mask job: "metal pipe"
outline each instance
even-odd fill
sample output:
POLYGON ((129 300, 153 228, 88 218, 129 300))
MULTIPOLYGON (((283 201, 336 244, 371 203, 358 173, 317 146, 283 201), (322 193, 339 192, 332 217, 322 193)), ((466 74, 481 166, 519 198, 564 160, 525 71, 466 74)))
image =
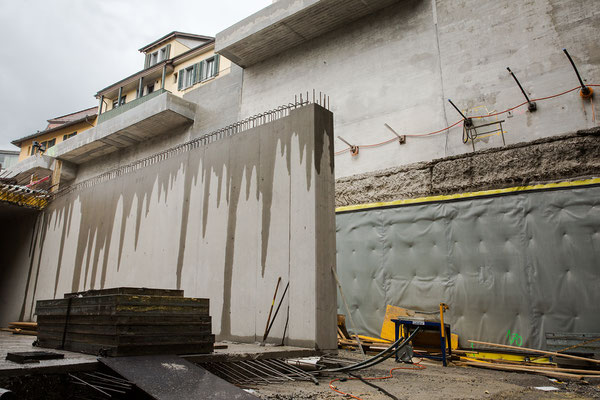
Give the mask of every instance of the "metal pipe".
POLYGON ((117 102, 117 106, 118 108, 121 104, 122 90, 122 86, 119 87, 117 102))
POLYGON ((473 119, 469 118, 463 114, 461 110, 450 100, 452 99, 448 99, 449 102, 455 109, 463 118, 464 120, 464 124, 467 126, 471 126, 473 125, 472 120, 473 119))
POLYGON ((568 49, 564 48, 563 51, 567 57, 571 64, 574 70, 581 85, 581 91, 584 96, 588 96, 591 92, 590 88, 586 86, 585 85, 574 62, 567 50, 568 49))
POLYGON ((279 277, 277 282, 276 287, 270 308, 270 309, 267 320, 263 337, 263 339, 260 345, 263 347, 267 338, 269 326, 271 319, 271 317, 279 287, 281 282, 281 277, 279 277))
POLYGON ((144 97, 143 96, 143 77, 140 77, 138 87, 138 98, 144 97))
POLYGON ((532 112, 537 110, 537 106, 536 103, 531 101, 522 86, 517 78, 508 66, 507 69, 510 74, 513 78, 519 87, 526 100, 528 103, 528 109, 531 113, 532 112))

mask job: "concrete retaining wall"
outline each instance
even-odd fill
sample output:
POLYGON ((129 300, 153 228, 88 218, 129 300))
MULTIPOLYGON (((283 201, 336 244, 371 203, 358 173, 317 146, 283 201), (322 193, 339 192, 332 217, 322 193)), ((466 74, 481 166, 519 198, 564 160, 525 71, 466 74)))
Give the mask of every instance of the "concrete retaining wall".
POLYGON ((185 296, 210 298, 214 332, 219 338, 253 342, 262 336, 277 279, 283 277, 279 295, 290 281, 289 292, 271 332, 271 340, 281 342, 287 315, 291 316, 285 342, 289 344, 335 349, 335 287, 330 270, 335 264, 335 242, 332 114, 321 107, 310 105, 291 111, 289 116, 239 134, 178 154, 149 166, 59 197, 38 217, 32 250, 27 252, 30 241, 19 237, 12 242, 18 256, 13 260, 1 260, 3 265, 10 261, 12 271, 31 276, 27 285, 16 285, 2 293, 13 299, 20 299, 19 304, 2 303, 2 315, 18 316, 22 320, 33 318, 35 300, 61 297, 64 293, 94 288, 136 286, 185 289, 185 296))
POLYGON ((343 206, 437 195, 443 195, 494 189, 585 177, 600 176, 600 127, 567 135, 550 137, 494 149, 486 150, 373 172, 337 179, 336 184, 336 206, 343 206))
MULTIPOLYGON (((382 10, 249 67, 244 72, 241 115, 251 115, 277 104, 283 104, 293 100, 293 95, 317 89, 331 96, 331 109, 334 113, 336 134, 356 145, 380 143, 395 137, 383 126, 386 122, 401 134, 419 134, 438 130, 462 119, 448 102, 448 97, 471 116, 507 109, 523 102, 524 98, 505 67, 511 66, 532 99, 559 93, 577 86, 578 81, 562 49, 569 50, 587 83, 600 84, 600 29, 600 1, 541 0, 515 3, 509 0, 463 0, 459 1, 425 0, 403 0, 382 10)), ((375 148, 363 147, 356 158, 346 153, 336 156, 336 178, 343 177, 472 152, 471 143, 463 144, 461 125, 447 132, 420 138, 408 137, 405 146, 394 142, 375 148)), ((563 96, 538 102, 538 111, 531 113, 522 107, 511 114, 477 121, 481 123, 504 118, 505 139, 508 145, 595 127, 591 103, 574 91, 563 96)), ((496 135, 477 140, 476 149, 486 149, 502 146, 501 136, 496 135)), ((347 149, 345 144, 336 139, 335 151, 347 149)), ((297 2, 288 2, 292 8, 297 2)))

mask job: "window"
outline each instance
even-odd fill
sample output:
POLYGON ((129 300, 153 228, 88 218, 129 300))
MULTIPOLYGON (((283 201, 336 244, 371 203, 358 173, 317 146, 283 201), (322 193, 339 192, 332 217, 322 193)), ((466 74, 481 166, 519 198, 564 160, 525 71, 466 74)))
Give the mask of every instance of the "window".
POLYGON ((197 83, 210 79, 218 75, 219 69, 219 54, 195 64, 184 69, 179 70, 178 75, 178 90, 184 90, 192 86, 197 83))
POLYGON ((120 99, 119 103, 116 99, 112 102, 113 109, 119 107, 117 106, 124 105, 126 102, 126 95, 123 95, 120 99))
POLYGON ((171 45, 169 44, 162 48, 153 52, 145 54, 146 56, 144 68, 148 68, 154 65, 169 58, 170 50, 171 45))
POLYGON ((154 84, 147 85, 145 89, 145 95, 147 95, 153 92, 154 90, 155 84, 153 83, 154 84))
POLYGON ((205 64, 203 69, 203 73, 202 80, 205 80, 213 77, 216 75, 215 70, 215 66, 216 66, 215 62, 215 58, 214 57, 204 61, 205 64))
POLYGON ((178 90, 183 90, 193 86, 197 79, 197 65, 195 64, 179 71, 178 75, 178 90))
POLYGON ((63 141, 68 139, 77 135, 77 132, 72 132, 74 133, 68 134, 63 136, 63 141))

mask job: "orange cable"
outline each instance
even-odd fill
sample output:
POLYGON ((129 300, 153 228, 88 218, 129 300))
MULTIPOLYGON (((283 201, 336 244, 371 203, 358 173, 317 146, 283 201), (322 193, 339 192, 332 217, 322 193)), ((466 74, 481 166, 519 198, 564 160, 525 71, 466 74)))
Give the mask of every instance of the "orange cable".
MULTIPOLYGON (((436 131, 420 134, 409 134, 403 135, 409 137, 420 137, 434 135, 448 130, 462 123, 462 119, 447 127, 436 131)), ((484 118, 496 116, 507 113, 521 107, 529 102, 526 101, 503 111, 491 114, 468 117, 471 118, 484 118)), ((581 88, 580 85, 576 87, 554 95, 533 99, 531 100, 532 102, 545 100, 558 97, 569 93, 581 88)), ((360 145, 355 145, 358 147, 369 148, 378 147, 399 140, 396 138, 392 138, 390 139, 379 143, 360 145)), ((333 154, 337 156, 349 151, 349 148, 346 148, 333 154)), ((586 86, 600 87, 598 84, 590 84, 586 86)))
MULTIPOLYGON (((383 380, 393 378, 393 371, 402 369, 409 370, 422 370, 427 368, 423 365, 420 364, 422 360, 417 363, 414 363, 412 367, 396 367, 389 370, 389 374, 387 376, 377 377, 372 377, 362 378, 362 380, 383 380)), ((364 400, 359 397, 355 396, 351 394, 340 391, 337 387, 332 384, 342 378, 336 378, 331 380, 329 384, 330 389, 339 394, 353 398, 359 400, 364 400)), ((352 377, 345 380, 361 380, 360 378, 356 378, 352 377)))

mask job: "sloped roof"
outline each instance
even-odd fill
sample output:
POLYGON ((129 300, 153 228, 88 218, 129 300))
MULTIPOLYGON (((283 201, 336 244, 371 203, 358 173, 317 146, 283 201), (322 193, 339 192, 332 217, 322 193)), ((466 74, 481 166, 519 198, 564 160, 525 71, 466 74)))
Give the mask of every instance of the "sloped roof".
POLYGON ((47 120, 48 124, 45 130, 14 140, 11 143, 18 146, 24 141, 35 138, 41 135, 47 134, 59 129, 73 125, 86 120, 91 121, 97 117, 97 107, 93 107, 79 111, 47 120))
POLYGON ((214 37, 195 34, 181 32, 177 31, 174 31, 146 45, 139 49, 140 52, 145 52, 145 51, 162 43, 170 40, 174 38, 180 37, 190 39, 210 41, 210 40, 214 40, 214 37))

